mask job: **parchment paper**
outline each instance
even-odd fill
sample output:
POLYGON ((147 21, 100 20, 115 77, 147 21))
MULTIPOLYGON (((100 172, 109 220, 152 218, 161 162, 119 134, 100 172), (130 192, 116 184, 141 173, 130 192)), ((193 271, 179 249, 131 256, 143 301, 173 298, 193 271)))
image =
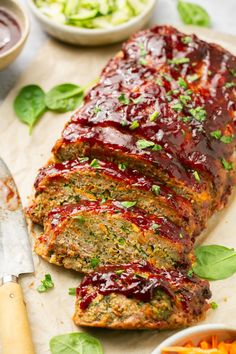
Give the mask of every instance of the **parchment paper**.
MULTIPOLYGON (((96 79, 109 58, 119 50, 120 45, 94 49, 77 48, 69 47, 54 41, 50 41, 43 47, 33 63, 26 71, 0 108, 0 153, 10 168, 16 180, 24 205, 27 205, 27 196, 31 195, 33 182, 38 169, 48 160, 54 141, 59 137, 65 122, 69 119, 71 113, 59 115, 61 114, 46 113, 34 129, 31 137, 28 132, 28 128, 17 120, 12 109, 12 103, 19 89, 23 86, 30 83, 39 84, 47 91, 53 86, 60 83, 69 82, 85 85, 96 79)), ((76 286, 80 280, 80 276, 74 272, 50 265, 34 255, 34 259, 36 271, 34 275, 28 275, 21 277, 37 354, 49 354, 49 341, 52 336, 70 332, 83 330, 74 326, 71 319, 74 309, 74 297, 68 295, 68 288, 76 286), (55 288, 47 293, 40 294, 35 290, 46 273, 50 273, 55 284, 55 288)), ((115 331, 92 329, 87 331, 101 340, 106 354, 148 354, 165 338, 173 332, 143 331, 115 331)), ((218 303, 218 309, 209 311, 205 323, 223 323, 236 328, 236 275, 224 281, 212 282, 211 287, 213 294, 212 300, 218 303)), ((204 242, 210 244, 216 243, 236 248, 236 199, 233 195, 227 208, 215 216, 211 221, 205 235, 204 242)), ((219 43, 236 54, 236 38, 204 30, 193 30, 204 39, 219 43)))

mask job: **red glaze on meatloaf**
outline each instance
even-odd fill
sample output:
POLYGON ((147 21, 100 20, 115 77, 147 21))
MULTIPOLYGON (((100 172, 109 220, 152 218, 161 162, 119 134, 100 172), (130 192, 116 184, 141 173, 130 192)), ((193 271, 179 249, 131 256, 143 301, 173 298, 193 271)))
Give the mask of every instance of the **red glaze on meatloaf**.
POLYGON ((192 324, 196 322, 196 320, 203 319, 209 306, 206 300, 210 298, 211 295, 208 282, 200 279, 194 276, 189 277, 185 271, 158 269, 145 262, 126 264, 127 265, 101 267, 94 272, 86 276, 80 285, 77 289, 77 293, 76 308, 74 318, 75 323, 80 326, 106 327, 116 329, 140 329, 144 328, 153 329, 162 329, 177 328, 192 324))
POLYGON ((55 209, 50 212, 44 224, 44 234, 37 239, 35 249, 37 253, 52 263, 63 265, 67 268, 71 268, 81 272, 90 272, 97 265, 126 263, 132 261, 146 260, 155 265, 161 267, 186 266, 191 260, 192 256, 189 255, 192 245, 190 238, 182 228, 169 221, 165 217, 146 214, 144 211, 133 206, 132 202, 113 202, 109 201, 103 204, 97 202, 83 201, 83 203, 72 205, 66 205, 55 209))

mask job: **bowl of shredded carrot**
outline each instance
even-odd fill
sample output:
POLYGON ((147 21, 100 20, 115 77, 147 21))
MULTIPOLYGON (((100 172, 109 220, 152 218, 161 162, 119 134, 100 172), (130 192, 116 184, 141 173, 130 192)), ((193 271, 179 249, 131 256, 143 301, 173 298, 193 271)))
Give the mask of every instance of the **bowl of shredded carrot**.
POLYGON ((223 325, 213 324, 207 324, 189 328, 179 332, 168 338, 159 345, 151 354, 236 354, 236 328, 233 329, 223 325))

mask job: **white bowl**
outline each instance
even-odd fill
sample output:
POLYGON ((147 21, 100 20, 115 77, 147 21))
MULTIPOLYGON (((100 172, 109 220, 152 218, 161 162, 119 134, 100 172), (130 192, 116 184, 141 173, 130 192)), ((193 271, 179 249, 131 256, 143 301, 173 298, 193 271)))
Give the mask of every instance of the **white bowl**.
POLYGON ((219 340, 236 339, 236 328, 230 328, 225 325, 217 324, 204 324, 206 325, 201 325, 188 328, 177 333, 171 336, 161 343, 151 354, 161 354, 164 347, 184 345, 187 341, 192 341, 195 346, 202 340, 210 340, 213 334, 218 336, 219 340))
POLYGON ((88 29, 77 27, 59 24, 45 15, 38 9, 33 0, 28 0, 28 3, 31 10, 40 23, 43 29, 52 36, 60 40, 74 45, 95 46, 109 44, 122 41, 126 39, 131 35, 145 26, 152 14, 157 0, 150 0, 146 6, 145 10, 137 16, 131 19, 125 23, 116 26, 110 29, 88 29))
POLYGON ((0 9, 4 9, 10 13, 15 19, 19 25, 21 30, 21 35, 19 40, 15 45, 5 52, 3 52, 0 56, 0 70, 2 70, 12 63, 15 60, 22 50, 24 46, 29 33, 29 22, 27 14, 23 6, 16 0, 0 0, 0 9))

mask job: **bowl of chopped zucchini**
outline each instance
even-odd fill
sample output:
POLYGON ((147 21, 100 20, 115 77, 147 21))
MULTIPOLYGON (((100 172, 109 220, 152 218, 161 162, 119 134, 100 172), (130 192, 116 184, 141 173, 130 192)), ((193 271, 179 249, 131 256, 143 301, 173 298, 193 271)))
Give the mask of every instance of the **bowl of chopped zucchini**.
POLYGON ((28 0, 29 7, 45 31, 52 36, 62 41, 75 45, 93 46, 104 45, 122 41, 129 37, 132 34, 144 27, 152 15, 157 0, 28 0))

